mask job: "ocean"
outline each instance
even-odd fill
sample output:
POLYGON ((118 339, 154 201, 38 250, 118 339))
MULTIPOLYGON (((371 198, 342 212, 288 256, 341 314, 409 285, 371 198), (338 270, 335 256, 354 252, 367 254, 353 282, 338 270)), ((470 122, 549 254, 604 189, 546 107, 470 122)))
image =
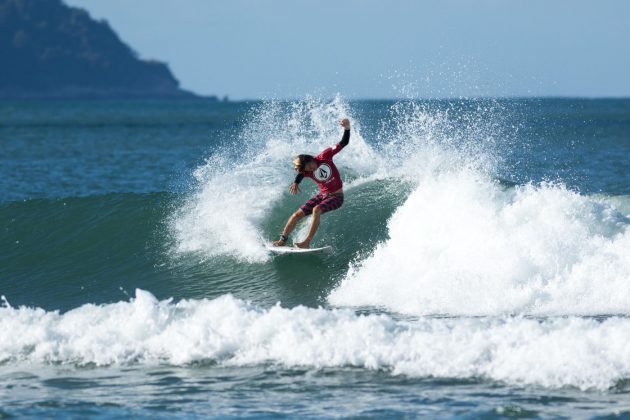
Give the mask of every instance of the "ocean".
MULTIPOLYGON (((377 418, 630 417, 630 99, 485 99, 350 101, 339 96, 329 99, 310 97, 293 101, 95 101, 1 102, 0 116, 0 418, 233 417, 282 418, 373 417, 377 418), (297 153, 315 154, 341 139, 340 117, 350 117, 353 127, 350 143, 335 159, 344 179, 344 207, 324 215, 313 245, 332 245, 332 254, 270 256, 264 244, 277 238, 289 216, 317 190, 313 181, 305 180, 297 197, 287 191, 294 177, 290 158, 297 153)), ((292 240, 306 236, 308 220, 297 227, 292 240)))

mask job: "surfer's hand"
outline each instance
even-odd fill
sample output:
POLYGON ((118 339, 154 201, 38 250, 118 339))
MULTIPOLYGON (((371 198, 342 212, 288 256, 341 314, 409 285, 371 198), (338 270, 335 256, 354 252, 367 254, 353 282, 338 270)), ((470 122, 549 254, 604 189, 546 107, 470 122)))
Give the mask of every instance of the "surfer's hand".
POLYGON ((350 122, 348 118, 343 118, 345 119, 340 120, 340 125, 346 130, 350 130, 350 122))
POLYGON ((289 188, 289 192, 294 195, 298 193, 300 191, 297 183, 292 183, 290 187, 289 188))

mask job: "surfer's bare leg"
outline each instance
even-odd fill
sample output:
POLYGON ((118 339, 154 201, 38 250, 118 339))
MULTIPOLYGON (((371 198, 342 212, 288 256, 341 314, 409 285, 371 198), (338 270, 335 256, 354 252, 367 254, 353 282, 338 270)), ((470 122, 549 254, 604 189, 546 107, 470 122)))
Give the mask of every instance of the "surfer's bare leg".
MULTIPOLYGON (((299 220, 305 216, 303 210, 299 209, 295 212, 294 212, 288 220, 282 233, 282 236, 287 238, 294 229, 296 224, 299 220)), ((285 246, 286 241, 281 239, 274 242, 273 243, 274 246, 285 246)))
POLYGON ((314 206, 312 213, 312 218, 311 223, 307 237, 302 241, 294 244, 296 247, 303 248, 310 248, 310 243, 318 229, 320 223, 320 219, 322 211, 319 206, 314 206))

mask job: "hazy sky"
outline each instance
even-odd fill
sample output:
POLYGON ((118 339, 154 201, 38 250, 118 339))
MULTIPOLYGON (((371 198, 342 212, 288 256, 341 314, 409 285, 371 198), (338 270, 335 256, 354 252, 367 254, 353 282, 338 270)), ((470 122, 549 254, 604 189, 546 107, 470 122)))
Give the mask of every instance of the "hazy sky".
POLYGON ((288 98, 339 93, 348 98, 385 98, 411 95, 422 97, 474 96, 630 96, 630 0, 624 0, 346 0, 65 0, 67 4, 87 9, 94 18, 106 20, 141 57, 166 61, 183 87, 201 94, 229 95, 231 99, 262 98, 288 98))

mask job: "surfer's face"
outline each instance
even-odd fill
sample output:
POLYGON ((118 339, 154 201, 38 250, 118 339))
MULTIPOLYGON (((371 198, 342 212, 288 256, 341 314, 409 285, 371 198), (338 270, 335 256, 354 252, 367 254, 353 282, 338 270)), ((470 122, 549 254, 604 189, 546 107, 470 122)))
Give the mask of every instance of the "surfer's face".
POLYGON ((302 172, 304 169, 304 164, 301 159, 301 158, 297 156, 292 160, 294 170, 297 172, 302 172))

